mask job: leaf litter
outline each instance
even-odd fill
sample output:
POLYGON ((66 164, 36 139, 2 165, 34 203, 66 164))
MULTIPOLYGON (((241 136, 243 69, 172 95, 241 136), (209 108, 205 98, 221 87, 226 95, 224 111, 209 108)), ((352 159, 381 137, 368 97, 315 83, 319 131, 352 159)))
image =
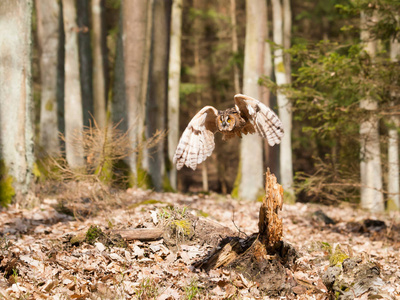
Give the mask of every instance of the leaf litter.
POLYGON ((129 189, 121 195, 122 201, 91 214, 79 218, 60 212, 58 199, 44 199, 34 209, 25 209, 14 205, 0 212, 0 298, 9 299, 215 299, 328 299, 335 294, 330 293, 328 270, 348 258, 372 264, 379 269, 379 286, 376 290, 368 289, 360 295, 355 295, 354 299, 367 299, 371 297, 386 299, 398 299, 400 295, 400 213, 371 214, 344 204, 338 207, 297 203, 293 205, 284 204, 282 213, 284 240, 293 245, 300 254, 292 270, 283 275, 293 288, 288 292, 277 295, 270 295, 259 289, 258 283, 234 269, 213 269, 208 272, 195 268, 196 263, 211 253, 225 237, 243 237, 256 233, 260 203, 234 200, 230 197, 213 194, 186 195, 170 193, 159 193, 137 189, 129 189), (164 228, 163 238, 152 241, 129 240, 119 244, 110 235, 110 231, 119 229, 154 228, 164 228), (86 240, 89 228, 98 228, 101 233, 91 241, 86 240), (71 237, 86 237, 75 244, 71 244, 71 237))

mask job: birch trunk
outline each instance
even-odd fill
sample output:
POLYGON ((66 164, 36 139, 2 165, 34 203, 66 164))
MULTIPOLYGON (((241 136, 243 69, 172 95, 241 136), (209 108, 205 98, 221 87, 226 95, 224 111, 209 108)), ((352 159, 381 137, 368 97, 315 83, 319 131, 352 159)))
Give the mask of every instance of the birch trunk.
MULTIPOLYGON (((292 109, 290 101, 287 98, 279 89, 277 95, 277 101, 279 109, 279 116, 282 122, 285 132, 280 145, 280 179, 283 187, 286 192, 292 195, 294 194, 293 187, 292 145, 291 144, 292 118, 292 109)), ((288 83, 287 80, 284 61, 284 56, 282 48, 284 40, 283 35, 283 19, 282 8, 280 0, 272 0, 273 18, 273 41, 277 46, 274 52, 274 71, 277 85, 280 86, 288 83)))
MULTIPOLYGON (((153 4, 153 0, 148 1, 136 0, 124 0, 122 4, 123 24, 123 34, 122 38, 123 42, 125 81, 125 90, 127 105, 127 113, 129 134, 133 147, 138 147, 139 143, 143 141, 144 132, 145 112, 148 78, 151 41, 151 17, 153 4)), ((143 153, 133 154, 129 157, 129 165, 134 178, 135 184, 142 184, 138 181, 138 169, 146 169, 144 158, 142 161, 143 153)))
POLYGON ((107 95, 106 91, 107 89, 105 77, 104 53, 103 48, 104 43, 103 38, 104 37, 103 30, 103 4, 102 0, 92 0, 91 4, 92 22, 92 39, 93 73, 93 105, 94 117, 99 127, 103 129, 106 125, 106 99, 107 95))
MULTIPOLYGON (((246 0, 246 28, 245 49, 244 66, 243 89, 243 93, 252 97, 262 100, 263 97, 262 90, 258 83, 260 76, 264 74, 264 60, 265 54, 264 50, 265 44, 267 24, 266 25, 267 15, 266 2, 263 0, 246 0)), ((243 137, 241 144, 241 152, 240 157, 241 161, 239 191, 239 197, 245 199, 255 200, 258 195, 263 189, 263 164, 262 141, 260 137, 256 135, 247 135, 243 137)))
POLYGON ((4 163, 8 170, 8 174, 13 177, 13 185, 16 191, 24 193, 28 191, 32 176, 32 171, 34 159, 33 152, 33 125, 32 116, 33 106, 31 86, 31 41, 32 1, 28 0, 4 0, 0 2, 0 75, 0 158, 4 163))
POLYGON ((72 169, 80 168, 84 167, 84 153, 82 141, 83 119, 82 104, 81 87, 79 67, 78 41, 77 36, 78 29, 76 21, 76 9, 74 0, 62 0, 63 10, 63 18, 65 34, 65 94, 64 103, 65 107, 64 111, 66 116, 65 121, 65 132, 66 154, 66 158, 69 165, 72 169))
POLYGON ((46 155, 56 157, 60 155, 60 145, 58 137, 58 122, 57 113, 58 109, 57 100, 58 55, 59 39, 59 29, 60 8, 57 1, 49 0, 36 0, 37 28, 40 51, 41 96, 40 103, 40 128, 39 139, 40 146, 46 155))
MULTIPOLYGON (((361 160, 360 165, 361 191, 361 204, 362 208, 367 209, 372 212, 379 212, 384 210, 384 202, 382 190, 382 182, 381 159, 379 135, 379 120, 374 111, 376 111, 378 107, 377 103, 374 99, 368 98, 360 101, 360 108, 365 109, 367 113, 370 113, 370 117, 360 124, 360 142, 361 146, 360 153, 361 160)), ((376 52, 377 42, 371 39, 367 27, 368 18, 362 11, 361 16, 361 40, 364 44, 365 51, 368 52, 372 59, 374 58, 376 52)))
MULTIPOLYGON (((395 128, 391 128, 388 133, 389 137, 388 144, 388 165, 389 163, 388 172, 388 208, 391 209, 391 202, 393 203, 394 209, 400 210, 400 180, 399 176, 400 172, 399 163, 399 144, 398 129, 400 126, 400 121, 398 116, 393 116, 391 119, 392 123, 395 128)), ((392 62, 398 62, 400 58, 400 43, 396 39, 391 42, 390 47, 390 56, 392 62)), ((400 96, 392 93, 392 97, 396 99, 400 96)))
MULTIPOLYGON (((166 123, 166 108, 168 92, 168 66, 169 44, 169 34, 171 6, 171 1, 163 0, 154 0, 154 5, 152 23, 152 44, 150 65, 148 101, 146 118, 147 126, 147 138, 151 138, 157 131, 165 131, 166 123)), ((157 191, 163 190, 163 181, 166 175, 165 164, 164 140, 161 140, 155 147, 148 159, 149 172, 154 186, 157 191)))
MULTIPOLYGON (((182 24, 182 0, 173 0, 171 16, 170 41, 169 66, 168 89, 168 155, 170 164, 172 167, 172 161, 179 139, 179 107, 180 101, 179 97, 180 81, 181 57, 181 46, 182 24)), ((177 170, 173 166, 169 172, 169 177, 172 188, 176 190, 177 188, 177 170)))

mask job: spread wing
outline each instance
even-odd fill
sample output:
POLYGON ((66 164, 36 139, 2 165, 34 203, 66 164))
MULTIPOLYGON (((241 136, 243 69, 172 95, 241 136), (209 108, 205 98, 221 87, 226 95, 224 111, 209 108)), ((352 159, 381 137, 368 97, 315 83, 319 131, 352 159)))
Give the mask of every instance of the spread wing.
POLYGON ((202 163, 206 158, 210 156, 215 147, 214 134, 217 130, 216 119, 218 115, 218 110, 211 106, 205 106, 194 116, 184 131, 179 142, 173 159, 173 163, 176 164, 178 171, 185 165, 195 170, 198 164, 202 163))
POLYGON ((267 139, 270 146, 274 146, 275 144, 279 144, 284 134, 282 123, 277 115, 268 107, 259 101, 251 97, 242 94, 238 94, 234 96, 236 107, 240 114, 246 121, 251 123, 259 135, 267 139))

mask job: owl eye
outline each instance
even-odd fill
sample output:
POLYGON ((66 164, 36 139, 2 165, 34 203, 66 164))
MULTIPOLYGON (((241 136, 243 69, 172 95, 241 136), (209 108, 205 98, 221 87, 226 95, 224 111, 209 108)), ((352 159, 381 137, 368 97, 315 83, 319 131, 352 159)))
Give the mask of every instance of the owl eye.
POLYGON ((230 123, 231 121, 231 119, 228 119, 227 122, 230 123))

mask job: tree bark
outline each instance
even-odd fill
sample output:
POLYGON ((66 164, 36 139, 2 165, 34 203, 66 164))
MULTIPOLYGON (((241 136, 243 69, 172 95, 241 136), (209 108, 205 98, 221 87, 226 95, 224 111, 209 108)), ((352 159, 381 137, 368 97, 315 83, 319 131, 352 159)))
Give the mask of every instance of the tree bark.
MULTIPOLYGON (((230 12, 232 31, 232 49, 233 55, 237 56, 238 50, 237 28, 236 15, 236 0, 230 0, 230 12)), ((234 86, 235 94, 240 93, 239 69, 236 63, 236 61, 233 67, 234 82, 234 86)))
MULTIPOLYGON (((171 1, 165 0, 154 0, 154 5, 152 23, 152 43, 149 78, 149 90, 146 119, 147 125, 147 138, 151 138, 157 131, 165 131, 166 127, 166 110, 168 91, 168 66, 170 22, 171 5, 171 1)), ((163 139, 154 146, 154 152, 151 148, 151 156, 148 157, 149 172, 155 189, 160 192, 163 188, 163 182, 166 178, 165 161, 166 156, 164 150, 165 146, 164 139, 163 139)))
POLYGON ((84 167, 84 153, 82 141, 83 119, 82 104, 81 87, 79 67, 78 41, 77 36, 78 29, 76 21, 76 9, 74 0, 62 0, 63 8, 63 16, 65 35, 65 90, 67 91, 65 94, 65 107, 64 111, 66 116, 65 121, 65 132, 66 154, 66 158, 69 165, 72 169, 84 167))
MULTIPOLYGON (((171 16, 170 41, 169 66, 168 87, 168 149, 169 165, 172 165, 173 158, 179 139, 179 107, 180 101, 179 96, 181 60, 181 46, 182 24, 182 0, 173 0, 171 16)), ((169 177, 172 189, 177 189, 177 171, 175 167, 171 167, 169 173, 169 177)))
POLYGON ((32 117, 33 107, 31 83, 31 54, 32 38, 31 34, 32 10, 33 4, 31 0, 4 0, 0 2, 0 82, 0 158, 4 163, 8 171, 8 175, 12 176, 14 189, 18 192, 24 193, 28 191, 32 178, 32 171, 34 159, 33 150, 33 122, 32 117))
POLYGON ((78 44, 79 62, 80 82, 82 101, 83 125, 86 126, 90 126, 92 117, 94 115, 93 100, 92 72, 93 68, 91 39, 89 27, 90 27, 90 19, 89 15, 90 9, 90 0, 80 0, 76 1, 77 15, 76 22, 77 20, 78 44))
MULTIPOLYGON (((123 43, 125 82, 125 92, 127 104, 127 113, 129 133, 130 138, 134 147, 138 147, 139 143, 143 141, 145 116, 145 107, 147 91, 150 53, 151 43, 151 16, 152 12, 153 0, 148 1, 134 0, 125 0, 122 5, 123 25, 123 43)), ((141 184, 138 180, 138 169, 145 168, 142 161, 143 153, 133 154, 129 157, 129 165, 134 178, 135 184, 141 184)))
POLYGON ((104 51, 103 12, 104 7, 102 0, 92 0, 91 6, 92 40, 93 66, 93 105, 94 117, 98 126, 103 129, 106 125, 106 102, 107 96, 106 75, 104 61, 104 51))
MULTIPOLYGON (((258 83, 259 77, 265 73, 264 67, 266 30, 267 26, 266 22, 267 16, 266 2, 263 0, 246 0, 246 27, 245 50, 244 66, 243 87, 243 93, 252 97, 262 100, 263 96, 262 89, 258 83)), ((263 162, 262 141, 260 137, 256 135, 248 135, 243 137, 241 144, 241 152, 240 157, 241 161, 239 189, 239 197, 246 199, 255 200, 262 190, 263 184, 263 162)))
POLYGON ((42 149, 46 155, 56 157, 60 155, 60 145, 58 137, 57 98, 58 57, 59 37, 59 29, 60 8, 57 1, 49 0, 36 0, 37 28, 40 51, 40 64, 41 86, 40 113, 40 125, 39 142, 42 149))
MULTIPOLYGON (((382 180, 381 159, 379 135, 379 120, 374 111, 376 111, 378 107, 377 103, 373 98, 368 98, 360 101, 360 107, 370 114, 369 118, 360 124, 360 145, 361 143, 360 156, 361 160, 360 165, 361 191, 361 205, 364 209, 368 209, 372 212, 384 211, 384 202, 382 190, 382 180)), ((375 57, 377 42, 371 39, 370 34, 367 28, 368 18, 364 12, 361 12, 361 40, 364 44, 364 49, 369 54, 372 59, 375 57)))
MULTIPOLYGON (((280 145, 280 176, 282 185, 285 191, 292 195, 294 194, 293 187, 293 177, 292 154, 291 136, 292 126, 292 110, 291 103, 283 93, 278 88, 277 99, 279 110, 279 116, 282 122, 285 132, 280 145)), ((280 0, 272 0, 273 18, 273 40, 276 45, 274 52, 274 70, 277 85, 280 86, 288 83, 287 80, 284 61, 284 56, 282 48, 284 46, 283 29, 283 21, 282 6, 280 0)))
MULTIPOLYGON (((389 199, 388 204, 388 208, 391 209, 391 200, 393 203, 393 208, 399 210, 400 208, 400 184, 399 151, 399 142, 398 129, 400 126, 400 120, 398 116, 391 116, 391 122, 395 128, 390 128, 388 133, 389 137, 388 144, 388 165, 389 163, 388 172, 388 195, 389 199)), ((391 41, 390 48, 390 57, 392 62, 398 62, 400 58, 400 44, 398 40, 395 39, 391 41)), ((395 99, 400 97, 400 96, 392 92, 392 97, 395 99)))

